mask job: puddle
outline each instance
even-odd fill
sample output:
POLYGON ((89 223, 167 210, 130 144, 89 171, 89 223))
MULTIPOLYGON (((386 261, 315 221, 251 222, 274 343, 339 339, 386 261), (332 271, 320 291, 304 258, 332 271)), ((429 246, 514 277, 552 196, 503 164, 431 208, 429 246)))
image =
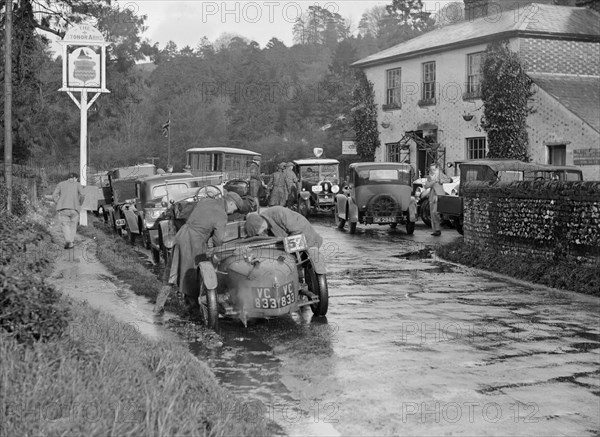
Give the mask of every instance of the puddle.
MULTIPOLYGON (((313 322, 306 313, 270 320, 252 320, 245 329, 239 320, 227 319, 220 319, 219 331, 222 341, 222 347, 216 348, 207 347, 205 343, 190 343, 189 348, 192 353, 207 363, 222 385, 243 400, 242 409, 255 420, 264 420, 274 423, 270 425, 275 434, 295 436, 334 436, 339 435, 334 426, 316 415, 324 416, 333 404, 324 403, 319 399, 298 399, 293 391, 298 382, 296 365, 300 364, 300 370, 308 365, 302 357, 308 358, 312 362, 320 356, 326 357, 332 355, 331 340, 331 332, 337 327, 328 325, 325 320, 317 319, 313 322), (299 362, 293 362, 283 349, 297 351, 299 362), (302 349, 310 342, 310 353, 303 354, 302 349), (269 344, 278 344, 276 351, 269 344)), ((312 377, 308 371, 308 378, 312 377)))

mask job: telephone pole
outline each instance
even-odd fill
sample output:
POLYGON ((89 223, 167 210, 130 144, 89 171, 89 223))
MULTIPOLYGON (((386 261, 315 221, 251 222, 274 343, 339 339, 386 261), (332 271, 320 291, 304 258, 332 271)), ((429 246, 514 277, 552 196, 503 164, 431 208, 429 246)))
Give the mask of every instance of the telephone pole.
POLYGON ((5 57, 4 80, 4 92, 5 96, 4 107, 4 175, 7 191, 7 212, 12 213, 12 125, 12 30, 12 0, 7 0, 5 3, 5 57))

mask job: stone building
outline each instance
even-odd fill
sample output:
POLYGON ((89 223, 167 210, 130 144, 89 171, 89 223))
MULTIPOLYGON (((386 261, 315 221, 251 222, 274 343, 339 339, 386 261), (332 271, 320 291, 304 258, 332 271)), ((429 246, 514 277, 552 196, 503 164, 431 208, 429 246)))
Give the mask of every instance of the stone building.
POLYGON ((444 163, 459 160, 485 158, 487 151, 487 135, 479 126, 483 110, 480 91, 482 57, 487 45, 493 41, 508 40, 510 46, 525 62, 528 75, 534 80, 536 92, 531 104, 536 111, 528 117, 529 153, 534 162, 581 166, 586 180, 600 180, 600 13, 596 11, 599 2, 586 0, 558 0, 534 3, 515 1, 511 7, 481 0, 464 0, 464 20, 437 29, 357 61, 353 65, 363 69, 374 87, 381 144, 376 153, 376 161, 410 161, 422 175, 432 160, 444 163), (588 7, 559 5, 554 3, 574 5, 587 4, 588 7))

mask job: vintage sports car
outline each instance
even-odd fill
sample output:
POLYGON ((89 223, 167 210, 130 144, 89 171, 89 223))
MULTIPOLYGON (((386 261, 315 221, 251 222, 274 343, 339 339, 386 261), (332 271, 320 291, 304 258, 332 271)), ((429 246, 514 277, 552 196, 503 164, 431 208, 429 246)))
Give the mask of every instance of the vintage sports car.
POLYGON ((246 327, 248 320, 254 318, 271 318, 286 315, 297 311, 304 306, 309 306, 316 316, 325 316, 328 309, 328 291, 324 258, 317 248, 307 248, 305 239, 302 234, 280 239, 272 237, 259 237, 245 238, 244 221, 228 223, 228 235, 233 236, 238 231, 238 236, 215 250, 212 261, 200 262, 198 268, 198 278, 200 289, 200 303, 205 309, 207 325, 214 330, 217 326, 219 314, 228 317, 238 317, 246 327))
POLYGON ((399 222, 405 224, 407 234, 413 234, 416 218, 416 200, 411 196, 414 171, 410 164, 400 163, 371 162, 367 163, 350 163, 347 184, 343 191, 336 196, 336 204, 335 217, 338 229, 343 229, 347 221, 349 225, 350 233, 355 233, 357 223, 382 225, 388 224, 394 229, 399 222))

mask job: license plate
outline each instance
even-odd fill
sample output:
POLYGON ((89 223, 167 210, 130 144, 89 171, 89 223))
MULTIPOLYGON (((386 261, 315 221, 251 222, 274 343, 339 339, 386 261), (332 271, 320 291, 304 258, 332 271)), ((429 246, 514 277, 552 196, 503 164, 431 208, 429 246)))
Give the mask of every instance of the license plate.
POLYGON ((395 222, 395 218, 391 217, 373 217, 373 223, 388 223, 395 222))
POLYGON ((252 292, 254 300, 254 307, 257 309, 273 309, 282 308, 295 302, 296 296, 295 297, 293 282, 288 283, 277 287, 252 287, 252 292))
POLYGON ((126 220, 124 219, 117 219, 115 222, 116 226, 124 226, 126 222, 126 220))

